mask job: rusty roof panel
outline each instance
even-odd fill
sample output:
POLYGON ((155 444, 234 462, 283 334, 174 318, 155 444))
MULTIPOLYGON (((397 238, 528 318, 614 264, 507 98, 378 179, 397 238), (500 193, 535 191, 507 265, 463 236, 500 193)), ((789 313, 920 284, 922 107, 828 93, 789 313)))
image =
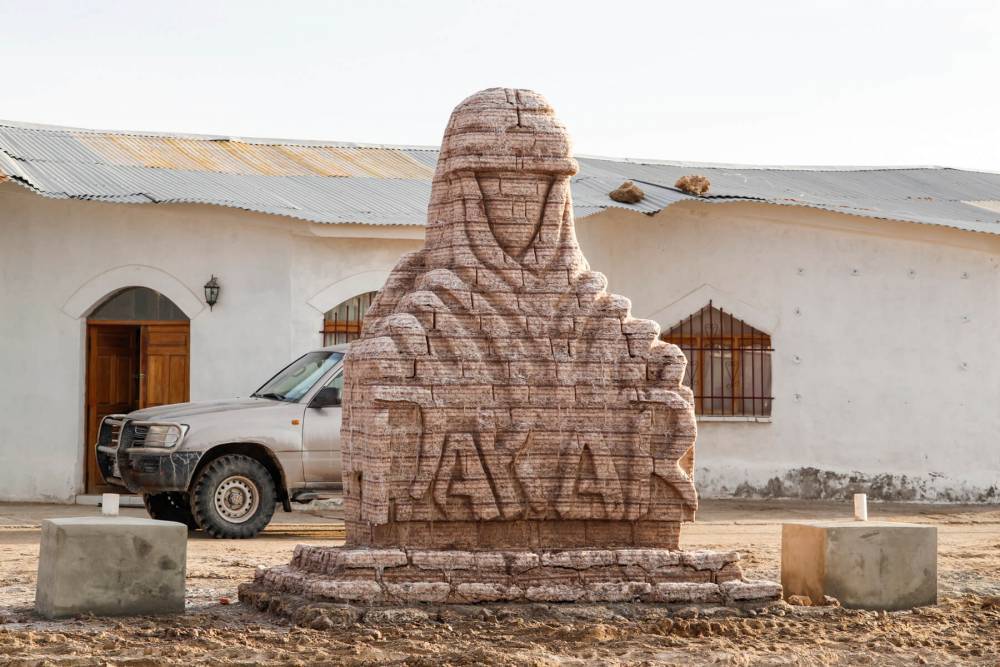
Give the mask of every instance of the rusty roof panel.
POLYGON ((316 150, 310 147, 296 146, 274 146, 275 150, 283 154, 291 161, 301 166, 301 175, 311 174, 320 176, 341 177, 349 177, 353 174, 346 168, 341 161, 337 160, 326 151, 316 150))
POLYGON ((286 215, 316 222, 391 225, 419 225, 424 223, 431 185, 429 180, 367 178, 333 178, 310 175, 276 177, 272 176, 188 171, 129 166, 48 162, 24 162, 0 158, 0 172, 17 171, 10 175, 21 184, 44 196, 124 203, 195 203, 212 204, 271 214, 286 215))
POLYGON ((245 142, 236 140, 218 139, 199 140, 195 139, 84 132, 77 132, 61 138, 64 145, 56 147, 49 153, 62 154, 64 161, 70 153, 74 139, 88 149, 85 162, 101 162, 114 165, 215 172, 250 175, 291 176, 311 175, 345 177, 409 178, 431 178, 434 165, 414 158, 408 151, 389 148, 347 148, 338 146, 290 145, 245 142))

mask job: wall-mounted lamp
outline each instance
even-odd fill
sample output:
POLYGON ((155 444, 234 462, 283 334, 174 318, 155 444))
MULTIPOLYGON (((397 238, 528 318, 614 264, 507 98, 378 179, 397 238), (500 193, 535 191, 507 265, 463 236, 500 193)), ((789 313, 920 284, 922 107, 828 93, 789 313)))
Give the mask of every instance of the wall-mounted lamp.
POLYGON ((204 286, 205 301, 210 306, 210 312, 218 301, 220 286, 218 280, 213 274, 211 278, 204 286))

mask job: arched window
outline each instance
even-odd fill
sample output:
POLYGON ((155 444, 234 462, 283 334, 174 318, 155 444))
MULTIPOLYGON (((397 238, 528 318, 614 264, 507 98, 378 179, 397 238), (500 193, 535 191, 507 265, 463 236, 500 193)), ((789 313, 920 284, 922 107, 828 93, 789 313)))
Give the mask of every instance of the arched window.
POLYGON ((149 288, 136 286, 121 289, 110 296, 93 310, 88 319, 92 321, 188 321, 188 317, 167 297, 149 288))
POLYGON ((324 314, 323 341, 324 346, 347 343, 356 339, 360 336, 364 316, 378 292, 374 291, 358 295, 340 304, 324 314))
POLYGON ((771 347, 770 336, 712 305, 711 300, 708 305, 677 324, 660 336, 663 340, 678 345, 688 358, 688 365, 683 382, 693 390, 696 414, 708 416, 770 417, 772 404, 771 347))

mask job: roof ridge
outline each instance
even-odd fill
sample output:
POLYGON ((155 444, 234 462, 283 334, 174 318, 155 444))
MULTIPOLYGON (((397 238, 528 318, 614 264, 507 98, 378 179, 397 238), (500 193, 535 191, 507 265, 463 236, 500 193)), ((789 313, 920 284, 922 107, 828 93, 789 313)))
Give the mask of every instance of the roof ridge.
MULTIPOLYGON (((617 164, 634 164, 656 166, 666 166, 682 168, 705 169, 791 171, 816 172, 820 171, 839 172, 870 171, 939 170, 948 170, 976 172, 981 170, 964 169, 939 165, 899 165, 893 166, 867 165, 772 165, 729 163, 720 163, 670 160, 647 158, 616 157, 575 154, 576 159, 595 160, 613 162, 617 164)), ((984 173, 995 173, 986 171, 984 173)))
POLYGON ((194 133, 129 130, 111 130, 33 123, 0 119, 0 127, 7 127, 20 130, 67 133, 81 133, 133 137, 167 138, 200 141, 225 141, 259 145, 306 146, 344 148, 431 151, 438 151, 437 146, 405 145, 324 140, 291 139, 256 137, 243 137, 231 135, 198 134, 194 133))

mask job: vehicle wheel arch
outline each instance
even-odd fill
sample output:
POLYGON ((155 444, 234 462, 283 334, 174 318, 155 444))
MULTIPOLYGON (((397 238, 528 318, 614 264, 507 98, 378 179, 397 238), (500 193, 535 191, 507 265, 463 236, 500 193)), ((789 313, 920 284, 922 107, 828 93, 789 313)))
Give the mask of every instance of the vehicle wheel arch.
POLYGON ((291 512, 290 498, 287 487, 285 472, 277 458, 271 450, 265 446, 258 443, 248 442, 234 442, 215 445, 202 456, 191 477, 192 482, 197 479, 202 469, 214 460, 226 455, 235 454, 247 456, 258 461, 268 470, 274 481, 282 508, 287 512, 291 512))

